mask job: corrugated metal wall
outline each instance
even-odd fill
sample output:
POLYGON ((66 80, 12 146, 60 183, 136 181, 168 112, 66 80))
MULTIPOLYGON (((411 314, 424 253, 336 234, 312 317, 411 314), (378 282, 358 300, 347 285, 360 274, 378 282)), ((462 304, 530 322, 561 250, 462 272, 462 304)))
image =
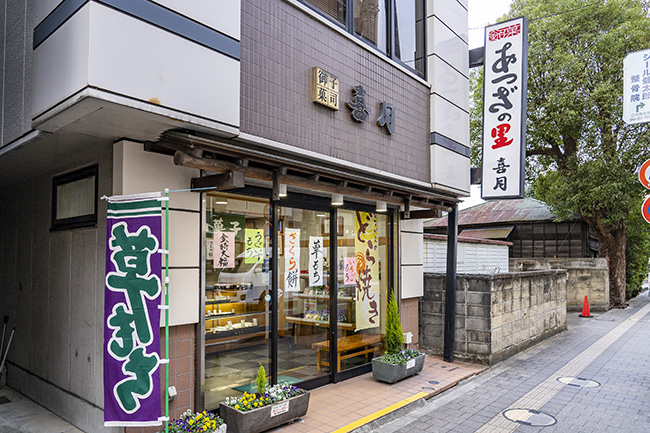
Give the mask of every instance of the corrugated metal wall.
MULTIPOLYGON (((462 242, 458 242, 457 272, 463 274, 485 274, 504 273, 508 272, 508 246, 492 244, 462 242)), ((446 273, 446 257, 447 245, 446 241, 434 239, 424 239, 424 272, 441 273, 446 273)))

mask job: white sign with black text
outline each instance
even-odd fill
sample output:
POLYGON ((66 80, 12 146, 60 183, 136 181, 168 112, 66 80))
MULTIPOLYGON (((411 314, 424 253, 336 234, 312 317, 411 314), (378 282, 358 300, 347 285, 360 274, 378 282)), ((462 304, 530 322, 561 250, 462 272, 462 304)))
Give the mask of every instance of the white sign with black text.
POLYGON ((527 21, 525 16, 486 27, 485 32, 483 138, 482 177, 482 199, 522 198, 524 194, 526 113, 527 73, 527 21))

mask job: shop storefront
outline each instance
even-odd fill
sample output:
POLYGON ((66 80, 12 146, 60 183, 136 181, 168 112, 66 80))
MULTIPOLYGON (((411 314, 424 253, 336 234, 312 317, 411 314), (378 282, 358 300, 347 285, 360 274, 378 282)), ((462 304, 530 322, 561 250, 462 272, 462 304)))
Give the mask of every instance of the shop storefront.
POLYGON ((201 346, 201 394, 205 409, 214 409, 228 396, 239 396, 243 391, 253 392, 256 371, 262 364, 273 382, 295 384, 308 389, 370 371, 370 359, 381 352, 388 292, 394 285, 394 249, 395 227, 393 211, 377 212, 375 207, 360 203, 348 203, 338 206, 333 205, 330 198, 292 192, 276 201, 271 200, 271 190, 248 187, 230 193, 214 192, 204 193, 203 267, 204 286, 201 346))

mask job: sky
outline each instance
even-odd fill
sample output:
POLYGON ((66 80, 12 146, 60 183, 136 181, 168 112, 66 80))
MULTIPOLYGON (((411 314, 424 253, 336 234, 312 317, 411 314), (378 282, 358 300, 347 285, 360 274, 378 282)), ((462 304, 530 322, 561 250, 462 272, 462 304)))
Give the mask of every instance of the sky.
MULTIPOLYGON (((468 7, 469 45, 469 49, 483 46, 484 42, 484 29, 485 25, 494 24, 498 18, 508 12, 510 6, 511 0, 468 0, 468 7)), ((459 207, 461 210, 483 202, 480 198, 480 186, 471 184, 470 191, 471 196, 463 200, 459 207)))
POLYGON ((468 0, 469 41, 469 48, 472 49, 483 45, 484 41, 484 28, 486 24, 494 24, 498 18, 508 12, 510 6, 511 0, 468 0))

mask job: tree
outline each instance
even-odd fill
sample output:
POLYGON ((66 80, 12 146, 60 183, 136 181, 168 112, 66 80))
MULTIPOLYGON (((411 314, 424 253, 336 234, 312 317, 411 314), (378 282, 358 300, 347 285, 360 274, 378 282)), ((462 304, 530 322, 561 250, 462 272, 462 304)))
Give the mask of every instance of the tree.
POLYGON ((650 157, 650 131, 648 124, 626 125, 622 119, 623 89, 623 60, 627 53, 650 48, 649 0, 560 0, 552 2, 545 0, 514 0, 506 19, 525 15, 529 20, 529 40, 527 142, 527 166, 532 169, 527 177, 533 195, 549 204, 558 218, 565 219, 575 211, 592 227, 599 241, 599 255, 608 259, 610 271, 610 303, 613 308, 625 306, 626 282, 626 237, 631 212, 639 212, 644 190, 636 178, 642 161, 650 157))

